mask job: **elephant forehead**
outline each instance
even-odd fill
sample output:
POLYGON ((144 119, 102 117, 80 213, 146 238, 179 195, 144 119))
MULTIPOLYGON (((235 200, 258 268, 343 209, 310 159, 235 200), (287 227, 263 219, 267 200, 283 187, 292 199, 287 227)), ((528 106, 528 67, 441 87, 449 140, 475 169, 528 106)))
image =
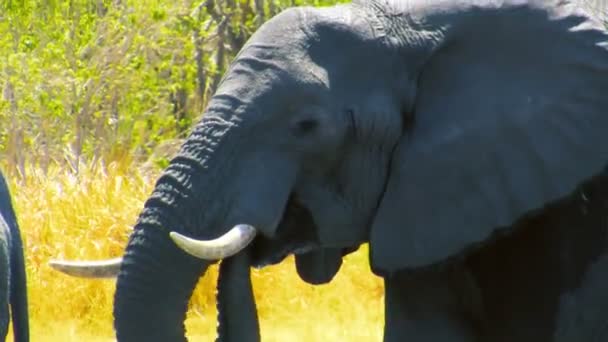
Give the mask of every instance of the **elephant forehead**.
POLYGON ((241 52, 237 55, 229 70, 230 73, 238 74, 245 73, 252 73, 253 76, 267 75, 286 80, 291 80, 295 84, 305 84, 315 80, 327 80, 327 74, 325 69, 312 62, 310 57, 308 48, 296 44, 282 45, 277 45, 276 42, 269 43, 263 42, 252 42, 244 47, 241 52))
POLYGON ((236 101, 241 104, 239 111, 248 113, 255 112, 279 112, 292 111, 302 106, 318 106, 324 96, 320 96, 323 91, 328 89, 328 83, 309 72, 305 73, 301 72, 295 74, 284 70, 266 69, 255 71, 244 66, 238 68, 226 75, 215 94, 213 102, 221 102, 226 100, 230 103, 236 101))
POLYGON ((235 60, 223 78, 214 96, 214 100, 233 99, 249 107, 247 111, 257 110, 268 111, 285 111, 287 106, 296 106, 304 102, 311 104, 318 101, 314 100, 323 91, 329 88, 328 76, 324 69, 306 61, 305 57, 300 58, 299 64, 294 58, 281 52, 282 48, 268 47, 258 44, 248 46, 235 60))
POLYGON ((286 42, 292 41, 292 39, 300 35, 302 31, 301 28, 304 22, 310 20, 310 16, 304 14, 308 10, 301 8, 288 8, 277 14, 265 22, 254 32, 249 41, 263 41, 286 42))

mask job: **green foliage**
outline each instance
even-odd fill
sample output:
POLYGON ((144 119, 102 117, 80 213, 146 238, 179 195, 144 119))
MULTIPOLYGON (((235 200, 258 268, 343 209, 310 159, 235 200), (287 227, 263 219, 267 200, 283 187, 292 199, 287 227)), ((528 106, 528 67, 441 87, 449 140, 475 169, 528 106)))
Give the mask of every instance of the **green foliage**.
POLYGON ((300 5, 332 5, 336 0, 227 0, 223 2, 208 1, 130 0, 48 0, 44 1, 6 0, 0 3, 0 148, 0 159, 9 165, 8 169, 24 173, 28 164, 39 165, 44 171, 52 164, 66 165, 77 171, 81 163, 102 160, 108 163, 129 156, 145 159, 162 140, 183 138, 202 112, 208 98, 213 92, 226 66, 257 26, 284 8, 300 5))

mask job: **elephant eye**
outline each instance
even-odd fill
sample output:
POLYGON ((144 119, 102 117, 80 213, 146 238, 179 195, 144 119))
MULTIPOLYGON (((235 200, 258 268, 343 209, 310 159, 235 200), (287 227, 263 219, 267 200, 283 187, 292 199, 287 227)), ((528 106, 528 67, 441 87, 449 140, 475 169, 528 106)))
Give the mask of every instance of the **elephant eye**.
POLYGON ((319 124, 317 120, 313 119, 303 119, 305 120, 298 121, 295 128, 296 130, 296 134, 299 135, 307 135, 313 133, 317 128, 319 124))

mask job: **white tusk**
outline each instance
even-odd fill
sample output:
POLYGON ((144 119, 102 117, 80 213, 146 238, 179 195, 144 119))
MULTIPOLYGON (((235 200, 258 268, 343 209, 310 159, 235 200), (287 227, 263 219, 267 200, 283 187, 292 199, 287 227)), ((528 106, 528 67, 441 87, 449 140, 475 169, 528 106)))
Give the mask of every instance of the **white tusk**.
POLYGON ((53 260, 49 262, 50 266, 59 271, 75 277, 94 278, 114 278, 118 275, 122 261, 122 257, 117 258, 97 261, 63 261, 53 260))
POLYGON ((192 256, 205 260, 220 260, 236 254, 247 246, 255 237, 257 233, 255 227, 245 224, 240 224, 235 226, 229 231, 220 237, 212 240, 198 240, 187 237, 176 232, 170 232, 170 236, 177 246, 192 256))

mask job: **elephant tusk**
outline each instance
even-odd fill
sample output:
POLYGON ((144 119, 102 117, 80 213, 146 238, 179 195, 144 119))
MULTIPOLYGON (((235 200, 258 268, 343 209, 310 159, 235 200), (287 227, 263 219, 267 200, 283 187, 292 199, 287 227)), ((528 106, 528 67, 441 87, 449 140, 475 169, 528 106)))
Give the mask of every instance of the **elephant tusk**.
POLYGON ((198 240, 187 237, 176 232, 170 232, 170 236, 177 246, 189 254, 200 259, 207 260, 220 260, 236 254, 247 246, 255 237, 257 233, 255 227, 245 224, 240 224, 235 226, 229 231, 217 239, 209 240, 198 240))
POLYGON ((94 278, 114 278, 118 275, 122 261, 122 257, 117 258, 97 261, 63 261, 53 260, 48 263, 53 268, 59 271, 75 277, 94 278))

